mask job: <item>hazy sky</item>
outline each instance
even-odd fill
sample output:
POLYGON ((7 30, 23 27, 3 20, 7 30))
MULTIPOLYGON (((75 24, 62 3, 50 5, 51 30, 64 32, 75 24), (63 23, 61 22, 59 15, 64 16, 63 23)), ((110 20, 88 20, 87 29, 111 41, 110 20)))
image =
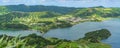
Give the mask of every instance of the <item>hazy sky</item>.
POLYGON ((0 5, 13 5, 20 4, 33 5, 51 5, 62 6, 75 7, 85 7, 98 6, 112 7, 120 7, 120 0, 0 0, 0 5))

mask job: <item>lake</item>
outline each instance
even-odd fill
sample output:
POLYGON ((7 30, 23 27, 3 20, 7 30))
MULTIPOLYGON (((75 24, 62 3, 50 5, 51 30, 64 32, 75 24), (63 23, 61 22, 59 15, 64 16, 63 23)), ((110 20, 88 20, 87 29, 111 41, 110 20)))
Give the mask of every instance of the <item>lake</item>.
POLYGON ((73 27, 67 28, 63 28, 55 29, 48 31, 49 32, 45 34, 44 37, 53 37, 63 39, 72 40, 76 40, 80 38, 83 38, 85 33, 97 30, 104 29, 108 29, 111 33, 112 34, 111 37, 110 37, 107 39, 102 41, 111 45, 112 45, 112 48, 120 48, 119 44, 120 46, 120 19, 110 19, 112 20, 108 20, 101 22, 86 22, 75 25, 73 27))
POLYGON ((3 34, 10 36, 20 36, 18 35, 23 36, 28 36, 30 34, 34 34, 32 33, 39 35, 41 35, 41 33, 37 31, 33 30, 17 30, 19 31, 15 30, 17 31, 13 30, 0 30, 0 35, 4 35, 3 34))
MULTIPOLYGON (((113 46, 111 47, 114 48, 120 48, 119 44, 120 46, 120 31, 119 33, 120 29, 120 19, 110 19, 112 20, 108 20, 101 22, 86 22, 78 24, 68 28, 63 28, 53 29, 44 34, 43 37, 48 38, 49 37, 53 37, 63 39, 72 40, 76 40, 80 38, 83 38, 85 33, 97 30, 104 29, 108 29, 111 33, 112 34, 111 37, 110 37, 107 39, 102 41, 102 42, 107 43, 113 46)), ((41 33, 37 31, 33 30, 24 30, 14 31, 10 31, 6 30, 8 31, 2 30, 0 30, 0 35, 5 34, 11 36, 19 36, 17 35, 21 34, 21 36, 26 36, 30 34, 34 33, 38 35, 41 35, 41 33)))

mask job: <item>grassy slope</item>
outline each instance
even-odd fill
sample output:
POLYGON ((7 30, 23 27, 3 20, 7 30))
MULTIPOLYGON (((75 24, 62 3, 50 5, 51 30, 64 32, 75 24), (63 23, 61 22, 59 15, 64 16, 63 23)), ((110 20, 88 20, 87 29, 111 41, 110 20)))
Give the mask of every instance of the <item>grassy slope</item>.
MULTIPOLYGON (((118 8, 82 8, 84 9, 79 9, 76 11, 69 14, 63 15, 62 15, 58 13, 45 11, 46 12, 12 12, 5 14, 7 13, 3 14, 5 13, 1 13, 0 18, 1 26, 8 24, 14 24, 12 25, 17 24, 23 24, 31 28, 28 29, 35 29, 40 30, 45 33, 46 32, 51 29, 53 28, 62 27, 60 26, 63 25, 61 26, 65 26, 71 24, 71 22, 67 22, 69 21, 65 19, 76 17, 79 17, 83 19, 81 20, 86 19, 90 19, 86 21, 96 20, 94 21, 98 20, 97 21, 105 19, 103 18, 114 17, 119 17, 120 15, 120 9, 118 8), (61 24, 62 25, 59 25, 55 24, 57 23, 61 23, 61 24)), ((61 43, 56 47, 61 48, 62 46, 65 47, 68 45, 68 48, 71 44, 74 48, 74 46, 81 46, 85 48, 85 47, 96 48, 112 48, 108 45, 103 43, 93 43, 87 42, 87 43, 86 45, 86 41, 81 41, 79 42, 84 44, 77 45, 80 43, 72 42, 63 42, 61 43)), ((3 12, 5 11, 0 11, 3 12)))
POLYGON ((74 24, 76 24, 80 22, 91 21, 100 21, 104 20, 109 17, 119 17, 120 15, 120 9, 118 8, 85 8, 76 10, 75 11, 68 14, 61 14, 59 13, 46 11, 42 12, 22 12, 16 11, 1 15, 0 16, 0 20, 2 21, 0 21, 2 24, 6 23, 19 24, 23 24, 28 26, 29 27, 31 28, 29 29, 33 29, 42 30, 40 31, 45 32, 50 29, 54 28, 63 27, 67 27, 67 25, 70 26, 74 24), (72 18, 76 18, 76 20, 79 16, 81 18, 80 21, 74 22, 74 19, 72 18), (70 21, 71 20, 73 21, 70 21))

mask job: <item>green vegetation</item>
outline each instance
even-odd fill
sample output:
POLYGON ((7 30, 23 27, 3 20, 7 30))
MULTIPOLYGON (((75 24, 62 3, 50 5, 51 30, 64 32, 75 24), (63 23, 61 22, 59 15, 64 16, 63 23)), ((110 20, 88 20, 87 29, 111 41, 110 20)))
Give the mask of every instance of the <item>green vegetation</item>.
POLYGON ((28 47, 33 48, 111 48, 111 46, 107 44, 100 42, 96 42, 95 40, 99 41, 105 39, 106 39, 111 35, 108 30, 104 29, 100 30, 99 30, 91 32, 85 34, 86 36, 85 37, 78 40, 70 41, 71 40, 66 40, 54 38, 48 38, 46 39, 40 36, 35 35, 37 34, 32 34, 27 36, 21 37, 17 36, 19 37, 14 37, 3 35, 0 36, 0 45, 1 43, 0 47, 3 48, 9 47, 14 48, 30 48, 28 47), (101 38, 100 40, 98 39, 101 38), (92 40, 95 39, 94 41, 92 40), (90 36, 91 35, 93 36, 90 36), (104 36, 101 36, 102 35, 104 36))
MULTIPOLYGON (((15 29, 20 30, 27 30, 32 29, 37 30, 43 33, 45 33, 51 29, 59 28, 63 28, 70 27, 74 25, 82 22, 91 21, 97 21, 95 22, 107 20, 109 18, 115 18, 120 17, 120 8, 106 8, 99 6, 101 7, 84 8, 74 8, 64 7, 48 6, 37 5, 33 6, 27 6, 22 4, 20 5, 12 5, 4 6, 0 6, 0 29, 4 29, 6 30, 10 29, 11 30, 15 29)), ((85 37, 78 40, 72 41, 60 39, 54 38, 48 38, 46 39, 40 36, 38 36, 34 34, 27 36, 23 37, 19 37, 1 36, 0 43, 0 48, 5 48, 9 47, 14 48, 111 48, 111 46, 107 44, 99 42, 102 41, 100 40, 106 39, 111 35, 109 31, 105 29, 101 29, 103 30, 99 30, 91 32, 85 34, 85 37)))
POLYGON ((26 25, 22 24, 4 24, 3 27, 6 28, 18 29, 25 29, 26 30, 30 28, 26 25))
POLYGON ((95 14, 102 17, 116 17, 120 15, 120 13, 119 15, 120 9, 118 8, 82 8, 84 9, 79 9, 71 13, 72 14, 76 16, 87 17, 87 16, 91 16, 95 14))
POLYGON ((62 14, 52 12, 48 12, 44 11, 46 12, 13 12, 3 15, 0 16, 1 18, 0 19, 1 19, 0 23, 1 21, 0 25, 1 23, 1 28, 3 29, 7 28, 6 29, 8 28, 9 30, 9 28, 14 29, 19 29, 17 28, 22 29, 32 29, 39 30, 44 33, 45 32, 46 32, 51 29, 57 28, 61 27, 59 28, 63 27, 67 27, 72 26, 71 24, 65 21, 62 21, 57 19, 59 15, 60 17, 61 15, 62 14), (26 27, 21 27, 24 26, 26 27))
POLYGON ((106 29, 100 29, 102 30, 98 30, 86 33, 84 38, 92 42, 101 42, 99 40, 107 39, 110 35, 111 37, 111 33, 106 29))
POLYGON ((31 6, 27 6, 23 4, 19 4, 21 5, 10 5, 4 6, 7 8, 11 11, 15 11, 28 12, 40 12, 44 11, 55 12, 59 13, 64 14, 71 12, 77 9, 78 8, 68 7, 63 7, 53 6, 49 6, 37 5, 31 6))
POLYGON ((79 41, 75 42, 63 42, 59 43, 56 47, 55 45, 55 48, 111 48, 111 46, 107 44, 101 43, 96 43, 88 42, 84 40, 83 41, 81 40, 78 42, 79 41))
POLYGON ((19 29, 17 28, 22 29, 32 29, 41 31, 42 33, 46 33, 48 30, 57 28, 61 28, 70 27, 81 22, 92 21, 98 21, 96 22, 106 20, 108 18, 112 17, 116 17, 116 18, 120 16, 120 9, 118 8, 105 8, 101 7, 85 8, 70 8, 50 6, 38 6, 40 5, 32 6, 27 6, 22 4, 20 5, 14 5, 4 6, 0 6, 1 15, 0 16, 0 21, 1 19, 0 23, 1 29, 19 29), (13 24, 13 27, 9 27, 9 25, 12 26, 13 24), (21 26, 26 26, 24 27, 19 27, 21 26), (55 10, 52 9, 54 8, 55 10), (3 12, 5 13, 2 13, 3 12))
POLYGON ((0 15, 7 14, 9 11, 6 7, 2 6, 0 6, 0 15))
POLYGON ((31 34, 31 35, 23 37, 19 38, 21 37, 14 37, 3 35, 0 36, 1 37, 0 42, 0 48, 41 48, 51 43, 51 42, 45 39, 40 36, 34 35, 36 34, 31 34))

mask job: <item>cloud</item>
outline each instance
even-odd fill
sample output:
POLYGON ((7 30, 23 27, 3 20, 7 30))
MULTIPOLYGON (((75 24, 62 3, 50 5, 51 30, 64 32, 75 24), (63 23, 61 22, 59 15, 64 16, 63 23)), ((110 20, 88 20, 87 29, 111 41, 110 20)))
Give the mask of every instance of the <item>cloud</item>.
POLYGON ((10 2, 10 0, 2 0, 3 4, 4 3, 10 2))
POLYGON ((47 1, 45 0, 41 0, 37 2, 43 3, 47 1))

